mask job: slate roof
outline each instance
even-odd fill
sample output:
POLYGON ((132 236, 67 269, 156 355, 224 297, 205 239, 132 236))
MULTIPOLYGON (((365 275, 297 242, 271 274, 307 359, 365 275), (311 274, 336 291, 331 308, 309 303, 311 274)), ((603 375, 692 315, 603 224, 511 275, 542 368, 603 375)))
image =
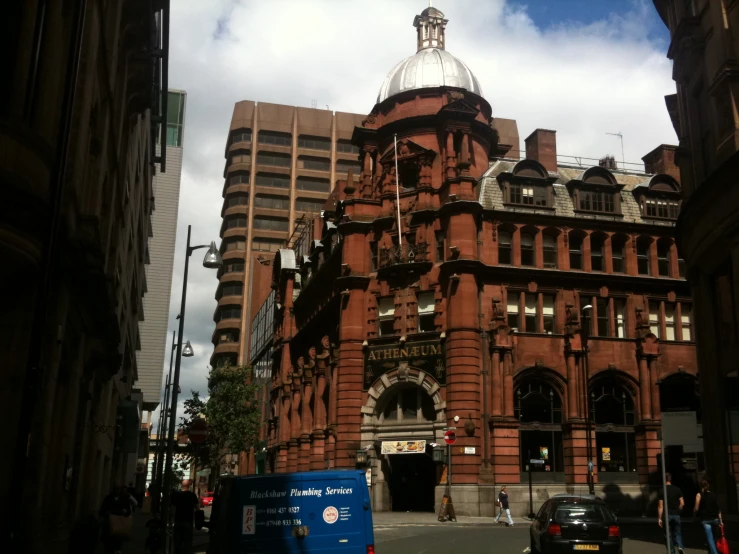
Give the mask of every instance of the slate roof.
POLYGON ((505 205, 503 191, 497 179, 498 174, 511 171, 520 160, 508 160, 502 159, 494 162, 477 183, 478 200, 484 209, 516 213, 538 214, 549 216, 573 217, 603 221, 619 221, 669 227, 674 227, 675 222, 642 217, 640 207, 633 194, 633 190, 638 187, 647 187, 652 175, 640 173, 625 173, 617 171, 611 171, 619 184, 624 186, 621 191, 621 215, 595 214, 575 212, 572 198, 566 185, 569 181, 581 178, 586 168, 579 166, 559 165, 557 172, 549 172, 550 177, 558 177, 553 186, 554 200, 554 215, 551 209, 542 210, 533 207, 505 205))

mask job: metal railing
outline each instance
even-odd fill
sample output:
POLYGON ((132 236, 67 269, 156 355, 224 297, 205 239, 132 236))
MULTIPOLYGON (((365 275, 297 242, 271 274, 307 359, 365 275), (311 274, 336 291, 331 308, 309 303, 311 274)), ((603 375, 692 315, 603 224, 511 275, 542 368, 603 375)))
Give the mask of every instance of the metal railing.
POLYGON ((415 263, 425 262, 429 261, 428 254, 428 243, 424 242, 416 244, 411 244, 405 243, 401 246, 397 245, 390 247, 380 247, 378 264, 380 268, 388 267, 393 265, 415 263))

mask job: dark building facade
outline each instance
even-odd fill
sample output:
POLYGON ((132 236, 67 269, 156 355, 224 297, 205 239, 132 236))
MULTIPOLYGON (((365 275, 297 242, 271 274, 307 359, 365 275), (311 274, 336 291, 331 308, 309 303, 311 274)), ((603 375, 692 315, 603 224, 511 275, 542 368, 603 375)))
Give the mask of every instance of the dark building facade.
POLYGON ((144 317, 142 298, 147 289, 145 270, 155 197, 152 182, 158 160, 155 144, 162 136, 159 99, 166 90, 169 1, 153 0, 43 2, 31 0, 6 4, 0 23, 5 41, 0 99, 0 310, 0 397, 5 415, 5 433, 0 464, 0 538, 5 552, 69 553, 69 539, 77 523, 95 513, 114 482, 134 473, 140 432, 141 415, 136 352, 140 347, 139 323, 144 317))
POLYGON ((697 350, 700 366, 700 387, 703 403, 705 454, 708 476, 725 510, 737 512, 737 475, 739 471, 739 310, 739 192, 736 185, 739 174, 739 125, 737 115, 737 99, 739 95, 739 74, 736 67, 739 54, 739 3, 733 2, 655 0, 654 4, 670 32, 671 40, 667 56, 674 62, 673 72, 677 93, 666 97, 667 108, 679 140, 674 160, 680 171, 683 201, 675 235, 687 266, 687 275, 695 302, 695 319, 697 350))
MULTIPOLYGON (((528 513, 527 465, 532 468, 536 503, 556 492, 588 492, 588 458, 593 459, 595 490, 628 511, 642 513, 648 509, 658 477, 659 432, 663 410, 698 409, 692 302, 673 237, 681 190, 672 161, 675 147, 661 146, 645 156, 646 172, 627 172, 614 167, 568 165, 557 158, 555 131, 536 129, 526 140, 525 157, 519 156, 516 122, 494 118, 471 70, 444 49, 446 18, 432 7, 415 18, 419 52, 396 66, 382 85, 377 104, 353 134, 362 170, 339 181, 322 214, 289 249, 278 250, 272 268, 273 303, 272 368, 265 411, 266 470, 275 472, 355 466, 359 453, 369 453, 368 481, 375 510, 429 510, 437 509, 451 469, 432 457, 447 427, 456 427, 457 441, 451 449, 452 496, 458 514, 491 515, 499 485, 507 484, 516 515, 528 513)), ((703 464, 701 451, 677 452, 669 463, 693 466, 693 478, 703 464)))

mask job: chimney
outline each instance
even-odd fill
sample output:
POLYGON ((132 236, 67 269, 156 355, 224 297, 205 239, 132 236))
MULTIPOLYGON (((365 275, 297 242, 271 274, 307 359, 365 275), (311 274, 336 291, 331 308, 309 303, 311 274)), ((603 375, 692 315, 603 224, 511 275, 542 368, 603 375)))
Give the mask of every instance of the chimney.
POLYGON ((645 165, 645 171, 649 174, 666 174, 671 176, 680 182, 680 172, 678 167, 675 163, 675 155, 677 147, 673 145, 662 144, 641 158, 645 165))
POLYGON ((556 130, 536 129, 530 136, 525 139, 526 154, 526 158, 536 160, 542 164, 549 172, 557 172, 556 130))
POLYGON ((599 160, 599 166, 606 169, 610 170, 614 170, 614 171, 618 169, 614 155, 608 155, 599 160))

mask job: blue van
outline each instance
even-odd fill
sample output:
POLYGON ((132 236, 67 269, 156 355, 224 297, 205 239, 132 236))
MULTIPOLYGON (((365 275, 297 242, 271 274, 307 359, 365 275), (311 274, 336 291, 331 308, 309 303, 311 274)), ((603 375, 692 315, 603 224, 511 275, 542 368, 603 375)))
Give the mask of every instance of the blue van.
POLYGON ((290 554, 295 553, 374 554, 374 536, 369 494, 365 472, 354 470, 334 470, 221 478, 216 486, 209 526, 210 541, 209 554, 233 554, 250 553, 290 554))

